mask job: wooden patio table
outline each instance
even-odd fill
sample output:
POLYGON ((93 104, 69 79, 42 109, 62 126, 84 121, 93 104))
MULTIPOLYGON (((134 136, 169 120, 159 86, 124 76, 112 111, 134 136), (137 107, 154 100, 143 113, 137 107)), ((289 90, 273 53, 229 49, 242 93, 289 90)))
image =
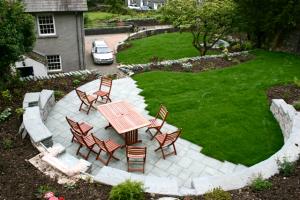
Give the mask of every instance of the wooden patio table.
POLYGON ((108 120, 109 124, 109 125, 104 128, 106 129, 112 127, 116 130, 118 134, 124 135, 125 139, 125 145, 129 145, 141 142, 141 140, 138 140, 138 129, 146 126, 150 125, 150 121, 148 120, 136 111, 134 107, 126 101, 118 101, 110 103, 109 103, 98 106, 98 109, 101 114, 108 120))

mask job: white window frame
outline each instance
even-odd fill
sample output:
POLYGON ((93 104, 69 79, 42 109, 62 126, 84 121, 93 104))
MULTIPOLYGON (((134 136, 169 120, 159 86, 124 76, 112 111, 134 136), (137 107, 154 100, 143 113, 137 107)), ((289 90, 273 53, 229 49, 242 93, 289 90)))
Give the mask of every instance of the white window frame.
POLYGON ((55 36, 56 34, 55 18, 53 14, 43 14, 41 15, 37 15, 36 20, 37 18, 37 22, 38 32, 39 36, 55 36), (51 16, 53 21, 54 33, 49 33, 45 34, 41 33, 39 19, 39 17, 43 17, 44 16, 51 16))
MULTIPOLYGON (((60 55, 47 55, 46 57, 47 59, 48 65, 47 63, 47 68, 48 72, 61 72, 62 70, 62 60, 60 55), (58 56, 59 58, 60 69, 49 69, 49 67, 48 56, 58 56)), ((56 63, 58 63, 57 61, 56 63)))

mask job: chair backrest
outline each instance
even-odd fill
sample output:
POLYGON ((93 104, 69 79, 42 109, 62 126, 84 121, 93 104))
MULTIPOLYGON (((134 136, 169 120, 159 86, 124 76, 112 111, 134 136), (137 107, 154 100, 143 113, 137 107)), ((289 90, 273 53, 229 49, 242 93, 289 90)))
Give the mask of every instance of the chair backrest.
POLYGON ((171 144, 175 143, 179 136, 180 136, 182 129, 177 129, 179 130, 172 132, 174 133, 166 134, 166 136, 162 144, 163 147, 165 144, 171 144))
POLYGON ((95 142, 101 150, 106 151, 104 152, 109 152, 107 147, 106 146, 105 142, 102 140, 93 135, 92 135, 95 142))
POLYGON ((73 130, 77 132, 80 131, 79 133, 82 133, 82 130, 81 130, 79 125, 78 122, 77 122, 70 118, 66 116, 66 119, 69 125, 73 130))
POLYGON ((101 91, 105 91, 109 93, 109 95, 111 90, 112 84, 112 79, 111 79, 107 77, 101 77, 100 80, 100 85, 99 90, 101 91))
POLYGON ((139 155, 144 155, 146 158, 146 155, 147 147, 133 146, 126 146, 126 154, 127 158, 129 154, 132 155, 141 156, 139 155))
POLYGON ((169 112, 168 111, 166 107, 161 104, 160 107, 160 108, 155 118, 160 118, 162 121, 161 127, 163 125, 166 120, 167 117, 169 112))
POLYGON ((80 100, 87 103, 90 103, 88 100, 86 93, 76 88, 75 90, 80 100))
POLYGON ((84 137, 80 135, 75 131, 71 128, 72 129, 70 129, 73 135, 76 139, 78 143, 80 143, 82 145, 87 146, 83 138, 84 137))

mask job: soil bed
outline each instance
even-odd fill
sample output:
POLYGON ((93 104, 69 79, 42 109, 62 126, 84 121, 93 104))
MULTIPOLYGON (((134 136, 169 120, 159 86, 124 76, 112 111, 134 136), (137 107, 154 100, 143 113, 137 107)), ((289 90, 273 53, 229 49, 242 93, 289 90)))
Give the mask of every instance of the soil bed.
POLYGON ((254 58, 254 56, 249 54, 245 55, 241 55, 232 57, 231 56, 229 60, 224 58, 218 58, 220 57, 214 58, 208 58, 202 59, 198 61, 189 60, 188 62, 183 64, 179 63, 175 63, 167 66, 165 65, 160 65, 155 63, 151 65, 149 70, 171 71, 182 72, 201 72, 216 69, 224 68, 233 66, 250 60, 254 58), (188 67, 184 64, 188 64, 189 66, 188 67))
MULTIPOLYGON (((289 104, 293 105, 295 102, 300 101, 300 88, 293 84, 289 84, 287 85, 283 85, 275 86, 271 88, 267 91, 267 94, 268 98, 270 104, 272 100, 273 99, 283 99, 289 104)), ((299 109, 298 111, 300 111, 299 109)))

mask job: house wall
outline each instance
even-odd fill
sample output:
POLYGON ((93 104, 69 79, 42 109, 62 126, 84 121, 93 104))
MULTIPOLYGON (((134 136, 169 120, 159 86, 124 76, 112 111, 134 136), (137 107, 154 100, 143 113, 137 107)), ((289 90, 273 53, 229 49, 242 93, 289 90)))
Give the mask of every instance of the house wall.
POLYGON ((32 59, 27 57, 25 57, 23 61, 17 62, 15 63, 15 67, 18 68, 29 67, 33 67, 33 70, 34 76, 46 76, 47 74, 47 67, 43 64, 32 59), (25 66, 23 64, 24 62, 25 66))
MULTIPOLYGON (((60 55, 62 64, 62 71, 67 72, 81 69, 85 69, 84 46, 84 40, 83 17, 83 12, 67 12, 63 13, 46 13, 49 14, 53 14, 55 23, 56 36, 39 36, 38 32, 37 21, 36 22, 36 29, 37 39, 36 44, 34 50, 42 53, 46 55, 60 55)), ((32 15, 37 16, 45 13, 35 13, 32 15)))

